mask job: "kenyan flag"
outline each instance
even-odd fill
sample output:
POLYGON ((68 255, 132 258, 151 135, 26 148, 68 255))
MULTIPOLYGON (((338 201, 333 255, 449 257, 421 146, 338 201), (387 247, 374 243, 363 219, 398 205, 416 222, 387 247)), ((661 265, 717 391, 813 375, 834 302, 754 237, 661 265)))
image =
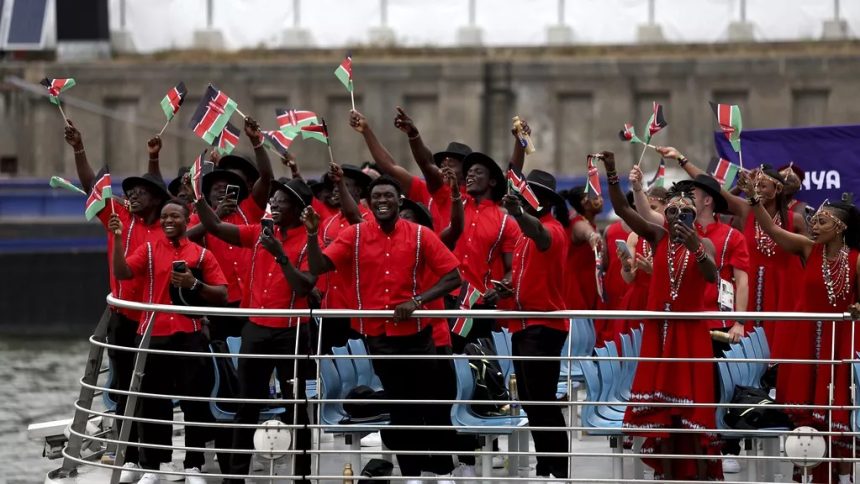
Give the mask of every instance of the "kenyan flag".
POLYGON ((623 141, 627 141, 632 143, 636 143, 643 144, 642 140, 635 135, 635 129, 632 124, 626 123, 623 128, 619 133, 619 138, 623 141))
POLYGON ((353 92, 352 63, 351 53, 347 53, 346 57, 334 72, 335 75, 346 88, 348 92, 353 92))
POLYGON ((329 136, 326 124, 324 118, 322 120, 322 124, 314 124, 301 127, 302 139, 315 139, 325 144, 329 144, 329 136))
POLYGON ((648 185, 648 189, 655 187, 664 187, 666 170, 666 165, 665 160, 661 157, 660 163, 657 170, 648 185))
POLYGON ((183 82, 181 82, 169 90, 166 96, 161 100, 161 106, 168 121, 172 120, 187 96, 187 89, 183 82))
POLYGON ((296 134, 282 131, 280 130, 274 130, 270 131, 263 131, 264 141, 264 145, 269 149, 277 153, 281 156, 286 156, 289 148, 296 134))
POLYGON ((105 207, 110 200, 112 196, 111 175, 105 166, 100 172, 100 174, 96 182, 93 186, 90 194, 86 202, 85 209, 85 217, 88 222, 98 215, 105 207))
POLYGON ((726 137, 730 142, 735 152, 740 152, 741 146, 740 136, 742 131, 742 120, 739 106, 735 105, 719 104, 710 101, 711 108, 714 112, 721 130, 722 130, 726 137))
POLYGON ((281 131, 297 133, 301 130, 301 127, 319 123, 318 118, 316 113, 309 111, 288 109, 276 109, 276 115, 278 124, 281 131))
POLYGON ((653 101, 653 111, 651 116, 649 119, 647 127, 647 134, 645 138, 645 143, 649 143, 653 135, 658 132, 668 124, 665 119, 663 113, 662 105, 661 105, 653 101))
POLYGON ((590 155, 587 158, 587 175, 586 194, 593 198, 601 196, 601 188, 599 172, 593 161, 594 157, 590 155))
POLYGON ((49 99, 53 104, 59 104, 59 94, 64 91, 76 85, 74 78, 60 79, 44 78, 40 83, 48 89, 49 99))
POLYGON ((206 149, 204 149, 202 153, 195 159, 188 173, 191 183, 195 200, 198 200, 204 197, 203 190, 203 176, 205 175, 204 170, 206 149))
POLYGON ((708 168, 708 172, 717 180, 724 189, 729 190, 732 186, 740 170, 740 167, 723 158, 714 159, 708 168))
POLYGON ((195 134, 203 139, 211 145, 222 131, 232 115, 237 110, 237 103, 224 93, 210 84, 193 115, 189 126, 195 134))
POLYGON ((540 211, 541 207, 538 199, 525 179, 516 167, 511 166, 508 171, 507 174, 508 185, 510 190, 524 198, 526 202, 536 210, 540 211))
MULTIPOLYGON (((483 295, 479 290, 467 282, 461 291, 463 295, 459 306, 461 310, 470 310, 473 306, 483 295)), ((473 322, 473 318, 461 317, 456 319, 451 331, 461 336, 466 337, 472 328, 473 322)))
POLYGON ((240 130, 232 124, 228 122, 220 134, 215 139, 212 144, 220 155, 226 155, 231 153, 239 143, 240 135, 240 130))

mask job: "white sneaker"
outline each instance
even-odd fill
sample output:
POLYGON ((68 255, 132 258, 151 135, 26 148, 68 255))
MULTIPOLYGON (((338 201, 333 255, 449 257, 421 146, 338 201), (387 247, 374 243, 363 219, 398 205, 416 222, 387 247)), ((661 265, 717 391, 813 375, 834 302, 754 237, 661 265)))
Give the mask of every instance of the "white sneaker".
POLYGON ((846 474, 844 475, 840 475, 838 476, 839 482, 839 484, 852 484, 851 475, 846 474))
POLYGON ((380 432, 374 432, 367 435, 361 439, 360 443, 361 447, 381 447, 382 444, 380 432))
POLYGON ((159 475, 154 473, 145 473, 142 478, 138 482, 138 484, 158 484, 160 479, 159 475))
POLYGON ((476 470, 474 465, 469 465, 461 463, 453 472, 453 476, 462 477, 468 478, 477 477, 476 470))
POLYGON ((123 465, 122 468, 123 469, 121 473, 119 482, 124 484, 128 484, 136 482, 141 478, 142 474, 139 466, 135 463, 128 462, 123 465))
POLYGON ((739 462, 735 459, 722 459, 722 469, 724 473, 731 474, 735 474, 740 472, 740 466, 739 462))
MULTIPOLYGON (((161 463, 159 470, 163 472, 175 472, 180 473, 184 471, 184 468, 172 462, 167 462, 165 463, 161 463)), ((160 476, 162 480, 174 482, 182 481, 185 479, 183 475, 179 474, 164 474, 160 476)))
POLYGON ((206 480, 202 477, 202 473, 200 471, 196 466, 191 468, 186 468, 185 471, 187 475, 185 477, 185 484, 206 484, 206 480))
POLYGON ((449 474, 440 475, 436 474, 436 482, 439 484, 458 484, 452 479, 450 478, 454 477, 452 473, 447 473, 449 474))

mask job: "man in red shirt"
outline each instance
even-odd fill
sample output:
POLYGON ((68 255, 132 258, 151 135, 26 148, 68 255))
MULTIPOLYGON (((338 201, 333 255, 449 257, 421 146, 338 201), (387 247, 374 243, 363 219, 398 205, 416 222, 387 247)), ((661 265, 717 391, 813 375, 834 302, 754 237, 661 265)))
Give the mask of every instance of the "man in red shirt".
MULTIPOLYGON (((256 309, 308 309, 307 297, 314 285, 316 279, 307 272, 307 235, 300 219, 301 211, 311 203, 312 193, 303 180, 294 179, 286 182, 272 181, 273 193, 270 202, 272 214, 273 229, 260 225, 235 225, 222 221, 204 200, 197 200, 196 205, 201 223, 209 233, 229 244, 251 250, 252 254, 247 286, 250 295, 248 307, 256 309)), ((306 355, 309 347, 306 322, 297 317, 250 317, 241 334, 242 340, 240 354, 265 354, 306 355)), ((239 358, 238 371, 241 398, 264 399, 269 396, 269 381, 275 369, 285 398, 293 398, 294 391, 291 381, 296 376, 298 398, 303 400, 305 393, 305 363, 297 364, 297 360, 281 359, 239 358)), ((261 405, 242 403, 237 411, 237 423, 258 424, 261 405)), ((253 449, 254 429, 237 428, 233 434, 233 447, 239 449, 253 449)), ((309 424, 306 405, 296 405, 281 416, 285 423, 309 424)), ((248 474, 251 455, 236 453, 230 460, 230 474, 248 474)), ((302 454, 295 458, 295 475, 310 475, 310 455, 302 454)), ((310 450, 311 434, 308 428, 296 430, 295 437, 298 449, 310 450)))
MULTIPOLYGON (((409 318, 415 310, 455 289, 461 283, 457 260, 433 232, 399 217, 401 190, 399 183, 391 177, 383 176, 370 183, 370 206, 374 219, 347 227, 324 252, 318 243, 319 217, 312 209, 306 211, 303 218, 307 229, 309 267, 315 276, 337 269, 354 274, 357 309, 393 310, 394 317, 372 318, 358 318, 356 323, 358 331, 366 336, 370 355, 435 355, 431 324, 420 318, 409 318)), ((377 359, 372 363, 390 399, 415 400, 423 403, 392 405, 390 412, 392 425, 448 425, 448 420, 435 419, 436 413, 423 402, 444 398, 444 389, 438 384, 439 362, 427 359, 377 359)), ((413 430, 386 430, 383 436, 393 450, 446 450, 444 436, 438 431, 420 431, 420 438, 413 430)), ((397 454, 402 475, 412 478, 406 482, 420 482, 417 478, 423 469, 445 477, 454 469, 450 455, 397 454)), ((454 481, 443 479, 437 481, 449 484, 454 481)))
MULTIPOLYGON (((565 275, 559 264, 566 259, 569 242, 565 229, 552 214, 554 208, 558 217, 567 218, 566 203, 556 192, 556 180, 551 174, 533 169, 527 176, 528 183, 539 200, 541 208, 539 212, 528 204, 523 204, 520 197, 510 194, 505 196, 502 203, 518 224, 521 231, 513 256, 512 290, 499 295, 514 298, 516 311, 555 311, 565 309, 564 289, 565 275)), ((509 321, 508 328, 512 333, 512 356, 530 356, 559 357, 569 330, 569 320, 563 319, 536 318, 509 321)), ((515 360, 514 365, 519 396, 524 401, 555 401, 561 361, 515 360)), ((529 425, 539 427, 565 427, 565 422, 561 407, 523 404, 523 408, 529 419, 529 425)), ((565 430, 553 431, 532 431, 536 452, 568 452, 568 438, 565 430)), ((550 476, 563 479, 568 477, 568 458, 538 456, 536 470, 537 476, 550 476)))
MULTIPOLYGON (((122 222, 121 238, 127 255, 146 242, 157 240, 164 237, 159 225, 161 207, 170 197, 160 177, 155 175, 158 171, 158 159, 161 143, 157 136, 148 141, 149 163, 149 172, 141 177, 128 177, 122 182, 126 200, 114 199, 97 215, 106 230, 111 294, 118 298, 133 301, 140 301, 141 286, 138 280, 119 280, 114 276, 112 260, 114 237, 107 227, 111 213, 116 213, 122 222)), ((113 308, 108 328, 107 341, 113 345, 133 347, 135 343, 136 330, 141 313, 136 310, 113 308)), ((71 121, 65 128, 65 140, 73 148, 77 174, 83 189, 89 193, 97 180, 96 175, 88 161, 81 134, 71 121)), ((114 377, 112 388, 128 390, 136 356, 133 352, 108 349, 108 354, 114 377)), ((138 460, 138 447, 129 447, 126 456, 127 466, 136 468, 138 460)), ((123 395, 116 395, 116 414, 123 414, 127 397, 123 395)), ((137 428, 133 426, 129 441, 137 441, 137 428)))
MULTIPOLYGON (((212 253, 189 241, 185 235, 189 213, 187 207, 175 202, 169 202, 162 208, 160 221, 164 236, 158 240, 145 242, 127 256, 123 246, 121 217, 117 214, 110 215, 108 227, 114 234, 112 265, 115 277, 120 280, 139 279, 142 289, 141 300, 147 303, 169 305, 196 298, 204 305, 217 306, 226 304, 226 281, 212 253)), ((148 354, 140 391, 146 393, 200 397, 210 395, 214 379, 211 359, 204 357, 182 357, 160 354, 148 354)), ((144 312, 139 322, 137 344, 148 326, 152 325, 149 349, 197 352, 208 352, 208 342, 199 319, 172 313, 144 312)), ((174 417, 172 400, 161 398, 143 398, 140 402, 138 417, 171 421, 174 417)), ((138 422, 140 443, 157 444, 171 441, 172 425, 138 422)), ((208 402, 180 400, 185 422, 214 422, 208 402)), ((170 449, 143 448, 139 451, 141 468, 148 470, 158 470, 161 463, 171 461, 170 449)), ((205 447, 208 440, 218 434, 213 429, 189 424, 185 429, 185 445, 191 447, 205 447)), ((198 475, 205 461, 203 452, 187 451, 184 463, 186 472, 198 475)), ((146 472, 140 482, 157 482, 158 474, 146 472)), ((202 478, 188 476, 185 481, 191 484, 205 484, 202 478)))

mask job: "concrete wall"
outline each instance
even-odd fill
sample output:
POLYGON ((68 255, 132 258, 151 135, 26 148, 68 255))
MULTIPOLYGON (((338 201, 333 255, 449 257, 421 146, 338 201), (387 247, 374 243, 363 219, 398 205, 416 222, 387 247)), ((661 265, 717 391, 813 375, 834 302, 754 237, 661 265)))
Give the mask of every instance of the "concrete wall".
MULTIPOLYGON (((517 114, 530 120, 538 152, 528 158, 527 166, 548 169, 567 176, 584 173, 585 154, 604 149, 614 150, 628 164, 640 151, 618 140, 617 133, 625 122, 633 122, 640 133, 649 116, 652 100, 663 103, 669 126, 655 137, 655 144, 673 144, 694 159, 707 160, 713 152, 711 132, 716 126, 707 100, 741 104, 745 129, 830 124, 850 124, 860 121, 859 42, 808 43, 535 49, 410 49, 354 51, 355 105, 370 118, 379 136, 399 161, 414 169, 405 136, 393 127, 394 106, 401 105, 412 115, 433 150, 442 150, 449 140, 460 140, 505 161, 513 143, 509 132, 511 116, 517 114)), ((273 129, 275 107, 310 109, 324 116, 329 123, 336 160, 356 163, 370 158, 361 138, 348 127, 349 96, 332 74, 343 52, 318 50, 295 52, 247 52, 216 57, 186 52, 150 57, 132 57, 94 64, 10 63, 0 64, 0 79, 13 75, 34 83, 45 76, 77 78, 77 86, 67 92, 67 113, 83 131, 90 160, 96 166, 106 159, 116 175, 140 173, 146 168, 146 142, 165 122, 158 103, 170 86, 183 79, 191 93, 164 137, 163 172, 169 181, 180 164, 188 165, 205 146, 186 125, 207 82, 211 82, 234 98, 242 111, 273 129), (91 111, 107 109, 111 117, 91 111)), ((72 150, 62 140, 62 121, 54 105, 7 82, 0 87, 0 157, 17 158, 18 176, 75 176, 72 150)), ((295 141, 293 148, 305 173, 324 171, 328 156, 324 146, 312 141, 295 141)), ((645 167, 656 165, 656 156, 649 151, 645 167)), ((243 151, 251 151, 243 135, 243 151)))

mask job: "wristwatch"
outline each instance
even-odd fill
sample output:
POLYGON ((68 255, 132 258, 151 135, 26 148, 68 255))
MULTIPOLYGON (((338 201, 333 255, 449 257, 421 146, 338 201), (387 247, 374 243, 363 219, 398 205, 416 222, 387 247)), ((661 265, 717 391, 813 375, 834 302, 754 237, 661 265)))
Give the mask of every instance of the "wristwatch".
POLYGON ((286 255, 280 255, 276 257, 275 258, 276 263, 282 266, 287 264, 289 261, 286 255))
POLYGON ((417 295, 413 296, 412 301, 416 304, 416 308, 419 308, 423 306, 423 299, 421 295, 417 295))

